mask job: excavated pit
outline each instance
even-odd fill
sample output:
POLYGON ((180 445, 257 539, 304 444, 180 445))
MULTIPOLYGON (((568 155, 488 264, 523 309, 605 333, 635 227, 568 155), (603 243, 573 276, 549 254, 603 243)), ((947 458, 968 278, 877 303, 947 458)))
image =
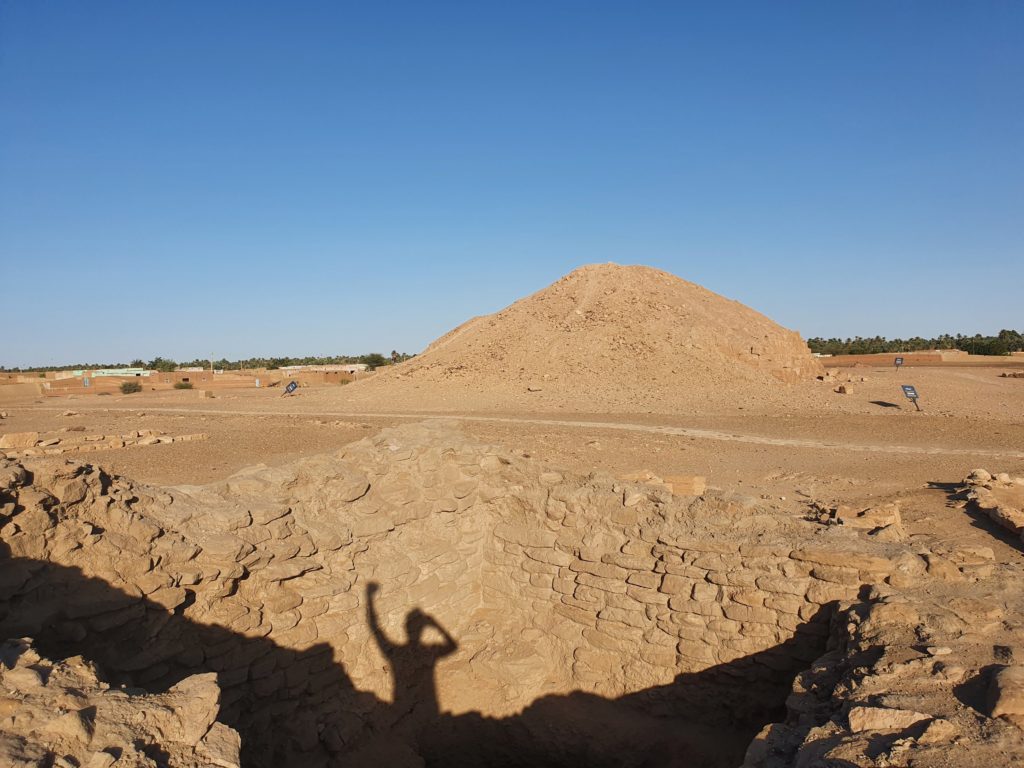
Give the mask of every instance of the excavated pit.
POLYGON ((762 511, 752 499, 674 496, 662 486, 620 483, 607 476, 575 477, 499 448, 474 443, 445 423, 430 423, 386 431, 339 452, 279 468, 254 468, 212 486, 158 489, 139 486, 82 465, 34 472, 9 463, 3 469, 0 538, 10 554, 0 561, 0 637, 31 637, 51 659, 80 655, 99 664, 109 681, 158 692, 198 672, 216 671, 222 694, 219 720, 241 733, 243 765, 708 765, 736 765, 763 724, 783 719, 793 676, 826 650, 833 607, 881 576, 892 563, 863 552, 836 552, 806 523, 762 511))

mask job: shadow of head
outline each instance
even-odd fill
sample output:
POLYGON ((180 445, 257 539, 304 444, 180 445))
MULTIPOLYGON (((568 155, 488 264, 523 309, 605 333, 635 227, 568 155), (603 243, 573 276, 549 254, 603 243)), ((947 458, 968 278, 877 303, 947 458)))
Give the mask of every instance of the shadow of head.
POLYGON ((423 633, 431 624, 431 620, 429 616, 417 608, 410 611, 407 615, 405 622, 406 635, 409 643, 420 643, 423 633))

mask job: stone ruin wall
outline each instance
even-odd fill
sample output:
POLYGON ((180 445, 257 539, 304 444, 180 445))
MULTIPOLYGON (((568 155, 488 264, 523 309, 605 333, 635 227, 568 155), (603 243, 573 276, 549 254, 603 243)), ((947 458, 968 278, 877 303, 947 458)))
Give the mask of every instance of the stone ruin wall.
POLYGON ((658 716, 692 716, 696 707, 708 722, 747 722, 754 732, 767 720, 784 716, 781 706, 794 674, 824 652, 836 606, 847 606, 878 583, 908 584, 926 578, 930 563, 894 544, 867 542, 853 532, 762 513, 749 498, 675 497, 663 487, 621 483, 605 476, 577 477, 551 471, 532 459, 473 443, 443 423, 390 429, 339 452, 276 468, 253 468, 212 486, 159 489, 139 486, 78 463, 52 473, 7 462, 0 472, 0 539, 10 552, 0 571, 0 635, 34 638, 51 657, 82 653, 120 681, 158 691, 205 670, 218 673, 221 721, 240 731, 247 764, 334 762, 381 733, 404 733, 418 713, 386 706, 398 692, 367 623, 366 588, 372 581, 382 585, 377 604, 382 631, 399 644, 408 612, 418 607, 454 636, 460 650, 437 666, 439 710, 501 718, 527 709, 539 697, 582 691, 630 700, 658 716), (672 683, 689 675, 695 685, 667 694, 672 683))
POLYGON ((220 690, 214 673, 192 675, 163 693, 152 694, 109 687, 98 675, 94 666, 78 656, 55 662, 42 656, 25 640, 10 640, 0 644, 0 765, 62 768, 167 765, 177 768, 239 768, 239 734, 217 720, 220 690))
MULTIPOLYGON (((655 513, 653 523, 600 527, 594 519, 586 521, 583 538, 574 521, 563 518, 559 530, 504 523, 494 527, 494 548, 486 553, 482 578, 484 602, 497 608, 511 602, 529 600, 531 621, 544 637, 559 639, 560 655, 572 664, 571 687, 614 696, 672 682, 677 676, 720 666, 724 677, 742 675, 751 685, 742 701, 706 701, 708 711, 718 706, 721 718, 756 717, 778 702, 778 688, 823 651, 829 632, 830 608, 838 602, 855 600, 863 586, 882 579, 898 567, 884 558, 823 548, 794 549, 787 543, 750 543, 751 537, 728 531, 730 504, 701 501, 694 504, 719 517, 720 531, 703 535, 672 535, 672 526, 655 513)), ((626 488, 608 496, 618 502, 617 518, 642 516, 646 504, 623 508, 621 497, 638 491, 626 488)), ((560 512, 566 501, 553 492, 549 499, 560 512)), ((707 691, 693 691, 695 701, 707 691)))

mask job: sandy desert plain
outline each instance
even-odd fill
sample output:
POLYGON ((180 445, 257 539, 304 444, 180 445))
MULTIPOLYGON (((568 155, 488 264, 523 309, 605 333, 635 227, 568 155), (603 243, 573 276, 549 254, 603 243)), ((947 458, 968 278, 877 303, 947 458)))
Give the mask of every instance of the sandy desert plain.
POLYGON ((494 315, 471 319, 410 360, 348 385, 302 389, 287 398, 277 389, 236 389, 206 399, 182 390, 107 396, 0 396, 0 620, 0 729, 0 766, 696 766, 762 768, 829 766, 1009 766, 1024 763, 1024 379, 1000 375, 1024 367, 1021 358, 964 365, 827 365, 798 336, 752 310, 653 268, 587 266, 494 315), (901 396, 901 383, 918 387, 922 412, 901 396))

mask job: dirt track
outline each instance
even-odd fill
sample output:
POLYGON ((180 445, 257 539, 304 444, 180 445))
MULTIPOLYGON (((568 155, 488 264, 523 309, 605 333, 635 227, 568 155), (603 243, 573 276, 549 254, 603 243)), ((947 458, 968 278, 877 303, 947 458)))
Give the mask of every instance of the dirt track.
MULTIPOLYGON (((1012 458, 1024 459, 1024 451, 998 449, 856 443, 775 437, 700 428, 605 421, 551 419, 452 413, 448 414, 426 413, 367 413, 340 411, 318 411, 310 413, 302 412, 303 417, 346 419, 422 420, 434 418, 452 419, 463 422, 484 422, 578 429, 627 431, 680 436, 708 440, 819 450, 844 450, 857 452, 1012 458)), ((270 416, 294 417, 300 414, 294 411, 280 410, 263 410, 259 411, 207 408, 183 408, 149 407, 146 411, 154 413, 265 417, 270 416)), ((62 412, 63 409, 43 406, 29 406, 21 410, 62 412)), ((101 409, 107 411, 136 412, 135 408, 116 407, 101 409)))

